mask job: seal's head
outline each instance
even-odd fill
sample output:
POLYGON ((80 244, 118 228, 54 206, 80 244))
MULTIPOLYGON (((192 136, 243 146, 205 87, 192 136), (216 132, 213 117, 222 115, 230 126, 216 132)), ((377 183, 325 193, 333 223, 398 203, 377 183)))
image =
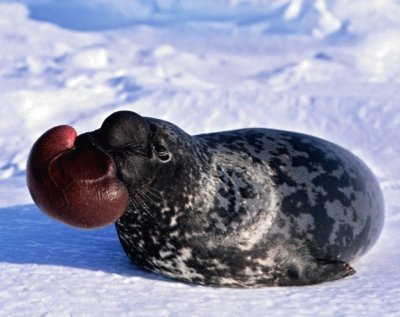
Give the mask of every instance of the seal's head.
POLYGON ((109 116, 103 123, 100 129, 77 136, 76 132, 71 126, 61 126, 51 129, 39 138, 32 148, 27 165, 27 183, 32 196, 36 204, 45 212, 56 219, 73 226, 84 228, 94 228, 111 224, 120 218, 129 205, 129 193, 137 189, 150 186, 165 187, 173 176, 177 167, 177 158, 185 152, 181 149, 184 142, 173 137, 173 129, 164 129, 158 124, 156 119, 146 119, 133 112, 125 111, 120 111, 109 116))
POLYGON ((81 136, 83 138, 87 137, 95 141, 98 146, 112 157, 117 167, 117 175, 130 190, 136 188, 145 187, 155 182, 159 182, 173 174, 175 169, 176 158, 173 154, 170 148, 172 146, 164 132, 155 125, 150 120, 130 111, 119 111, 109 116, 103 123, 100 129, 90 133, 87 133, 81 136))

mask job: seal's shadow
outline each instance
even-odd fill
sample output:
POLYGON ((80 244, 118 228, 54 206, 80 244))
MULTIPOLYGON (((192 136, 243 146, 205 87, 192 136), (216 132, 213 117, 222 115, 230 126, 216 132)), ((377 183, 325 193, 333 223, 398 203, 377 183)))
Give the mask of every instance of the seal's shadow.
POLYGON ((79 268, 118 274, 126 276, 138 276, 149 279, 165 280, 160 276, 144 271, 139 267, 132 264, 125 254, 120 245, 114 226, 96 230, 83 230, 75 229, 59 223, 43 215, 35 205, 0 208, 0 262, 19 264, 29 264, 50 265, 79 268))

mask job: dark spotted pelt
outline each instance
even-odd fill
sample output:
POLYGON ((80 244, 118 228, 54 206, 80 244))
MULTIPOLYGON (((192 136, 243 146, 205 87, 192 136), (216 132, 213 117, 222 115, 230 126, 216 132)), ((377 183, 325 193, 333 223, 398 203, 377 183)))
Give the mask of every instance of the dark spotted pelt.
POLYGON ((349 263, 367 252, 377 240, 383 226, 384 212, 382 194, 375 178, 369 169, 360 159, 340 146, 309 135, 268 129, 246 129, 191 136, 171 123, 151 118, 145 118, 131 112, 119 112, 110 116, 99 130, 93 132, 92 137, 113 157, 120 178, 130 191, 130 204, 128 209, 116 223, 117 231, 124 250, 133 262, 149 270, 178 280, 205 285, 233 287, 248 287, 306 285, 339 279, 356 273, 349 263))

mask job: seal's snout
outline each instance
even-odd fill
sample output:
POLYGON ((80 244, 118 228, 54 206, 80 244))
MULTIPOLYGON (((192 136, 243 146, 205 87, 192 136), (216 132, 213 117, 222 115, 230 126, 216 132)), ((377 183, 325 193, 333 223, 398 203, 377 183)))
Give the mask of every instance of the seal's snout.
POLYGON ((97 146, 95 141, 88 132, 78 137, 76 132, 71 126, 59 126, 49 130, 40 137, 33 146, 28 159, 27 168, 27 181, 30 192, 35 203, 46 213, 56 219, 73 226, 83 228, 94 228, 104 226, 115 222, 125 211, 129 202, 129 196, 128 191, 124 184, 118 179, 115 164, 111 157, 97 146))
POLYGON ((98 146, 97 142, 92 135, 93 134, 89 132, 78 135, 76 138, 74 144, 75 147, 82 148, 90 146, 96 147, 98 146))

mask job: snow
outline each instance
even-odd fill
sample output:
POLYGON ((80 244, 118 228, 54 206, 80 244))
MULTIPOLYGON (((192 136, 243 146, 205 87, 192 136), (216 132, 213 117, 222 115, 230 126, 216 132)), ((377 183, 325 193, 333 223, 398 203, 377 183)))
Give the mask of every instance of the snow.
POLYGON ((196 1, 180 0, 129 1, 75 0, 66 2, 51 0, 21 2, 0 1, 0 226, 0 316, 292 316, 397 316, 400 311, 400 272, 399 268, 400 244, 396 234, 400 229, 400 105, 400 19, 400 1, 380 0, 365 5, 363 1, 241 0, 196 1), (82 231, 64 226, 43 215, 32 202, 25 184, 25 162, 32 144, 46 129, 59 124, 71 124, 80 132, 96 129, 107 115, 120 109, 130 109, 144 115, 171 121, 192 134, 245 127, 261 126, 302 132, 322 137, 344 146, 365 160, 379 179, 386 201, 386 221, 383 233, 376 246, 364 257, 354 264, 358 274, 343 280, 309 287, 269 288, 250 290, 199 287, 168 280, 143 271, 131 264, 121 249, 113 227, 92 231, 82 231))

